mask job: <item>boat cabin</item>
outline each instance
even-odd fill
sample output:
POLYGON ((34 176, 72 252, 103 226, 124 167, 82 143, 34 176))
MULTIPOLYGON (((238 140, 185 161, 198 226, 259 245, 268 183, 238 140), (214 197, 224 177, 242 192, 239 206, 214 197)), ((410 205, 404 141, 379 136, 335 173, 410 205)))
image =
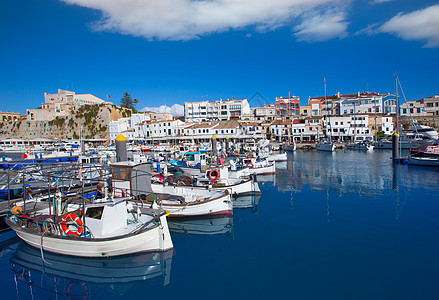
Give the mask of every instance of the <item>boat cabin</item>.
POLYGON ((126 196, 139 196, 145 194, 152 194, 151 181, 151 163, 137 163, 130 161, 121 162, 113 163, 110 165, 111 169, 112 179, 112 187, 114 191, 114 195, 117 197, 126 196))
POLYGON ((184 159, 189 166, 201 165, 205 165, 206 163, 206 150, 201 150, 199 151, 189 151, 184 154, 184 159))
POLYGON ((85 223, 95 237, 103 237, 107 236, 112 235, 118 231, 126 228, 127 224, 127 206, 126 202, 127 198, 114 198, 118 200, 111 204, 105 203, 98 203, 91 205, 86 208, 85 215, 85 223))

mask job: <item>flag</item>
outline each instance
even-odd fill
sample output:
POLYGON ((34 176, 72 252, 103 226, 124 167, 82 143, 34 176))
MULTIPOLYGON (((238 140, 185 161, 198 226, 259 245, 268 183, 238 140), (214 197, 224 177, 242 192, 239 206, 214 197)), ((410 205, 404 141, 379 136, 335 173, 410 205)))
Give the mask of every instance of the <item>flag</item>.
POLYGON ((107 95, 107 98, 111 98, 110 95, 107 95))

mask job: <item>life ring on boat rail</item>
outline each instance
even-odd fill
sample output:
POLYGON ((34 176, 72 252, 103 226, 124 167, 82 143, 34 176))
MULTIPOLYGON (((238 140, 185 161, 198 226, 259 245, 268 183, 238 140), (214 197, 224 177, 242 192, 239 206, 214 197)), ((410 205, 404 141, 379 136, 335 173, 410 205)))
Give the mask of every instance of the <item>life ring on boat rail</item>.
POLYGON ((23 210, 24 209, 20 206, 14 206, 11 211, 14 215, 22 214, 23 210))
POLYGON ((254 168, 254 164, 250 162, 249 163, 248 162, 246 166, 253 168, 254 168))
POLYGON ((248 158, 255 158, 256 157, 254 153, 250 153, 249 155, 248 153, 248 158))
POLYGON ((82 300, 86 300, 87 298, 88 290, 88 286, 83 281, 82 283, 70 281, 66 288, 66 292, 65 293, 67 297, 67 299, 76 299, 76 297, 72 297, 72 287, 76 284, 81 286, 82 290, 82 294, 81 298, 82 300))
POLYGON ((27 158, 27 154, 25 152, 21 157, 23 158, 21 159, 26 159, 27 158))
POLYGON ((213 169, 209 171, 208 174, 209 179, 212 180, 213 183, 215 183, 218 179, 220 177, 220 173, 218 169, 213 169))
POLYGON ((68 213, 62 217, 61 226, 62 230, 68 235, 72 235, 79 236, 82 234, 83 230, 83 223, 81 219, 77 216, 71 213, 68 213), (69 225, 67 225, 67 220, 69 220, 69 219, 76 223, 78 229, 76 230, 78 231, 72 231, 69 229, 69 225))

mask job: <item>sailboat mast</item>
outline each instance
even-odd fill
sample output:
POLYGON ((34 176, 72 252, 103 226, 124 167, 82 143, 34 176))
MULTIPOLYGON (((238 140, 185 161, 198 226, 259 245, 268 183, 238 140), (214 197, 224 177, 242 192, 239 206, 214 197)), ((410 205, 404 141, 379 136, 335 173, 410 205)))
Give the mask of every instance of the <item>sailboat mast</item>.
POLYGON ((399 75, 395 74, 395 87, 396 105, 396 132, 399 136, 399 112, 398 95, 398 88, 397 84, 398 76, 399 75))
MULTIPOLYGON (((324 76, 324 97, 327 108, 328 120, 330 135, 330 140, 332 143, 332 133, 330 119, 330 113, 328 107, 327 98, 326 83, 326 79, 324 76)), ((331 110, 332 108, 332 102, 331 104, 331 110)))

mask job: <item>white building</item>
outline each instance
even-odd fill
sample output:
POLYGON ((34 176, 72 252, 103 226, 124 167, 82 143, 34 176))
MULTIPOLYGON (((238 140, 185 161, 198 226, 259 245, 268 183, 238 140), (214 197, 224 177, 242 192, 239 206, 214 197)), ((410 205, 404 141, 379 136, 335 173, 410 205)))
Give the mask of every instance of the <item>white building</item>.
POLYGON ((241 126, 241 135, 247 136, 251 136, 255 139, 265 138, 265 133, 264 133, 262 125, 259 123, 242 123, 241 126))
POLYGON ((439 114, 439 94, 426 98, 424 98, 420 100, 419 101, 424 104, 427 115, 434 116, 438 116, 439 114))
POLYGON ((209 102, 210 101, 192 102, 185 102, 185 122, 197 123, 211 121, 215 121, 238 120, 244 115, 250 115, 250 106, 247 99, 235 99, 231 100, 224 100, 209 102))
POLYGON ((367 114, 357 114, 359 115, 341 116, 337 116, 331 117, 326 120, 328 124, 325 129, 326 129, 326 135, 338 140, 341 141, 348 141, 372 139, 373 137, 371 130, 369 126, 369 118, 367 114))
POLYGON ((270 122, 274 120, 275 118, 276 112, 275 105, 271 104, 267 104, 269 105, 265 105, 262 107, 257 107, 251 108, 251 119, 252 121, 261 122, 270 122))
POLYGON ((49 121, 54 119, 57 117, 66 117, 70 115, 72 109, 75 109, 83 105, 108 104, 112 104, 109 102, 107 102, 93 95, 89 94, 76 94, 75 92, 58 89, 58 93, 54 94, 47 94, 45 91, 44 96, 45 102, 41 104, 41 108, 35 109, 27 109, 27 121, 49 121))
POLYGON ((339 116, 357 113, 369 113, 392 114, 396 114, 396 104, 395 95, 366 92, 354 94, 342 94, 339 92, 335 95, 314 97, 314 98, 309 97, 309 101, 316 100, 320 100, 322 104, 322 116, 339 116))
POLYGON ((424 116, 430 115, 429 114, 426 110, 424 102, 417 100, 419 101, 407 101, 406 103, 402 103, 399 107, 400 112, 400 116, 409 116, 413 117, 424 116))

